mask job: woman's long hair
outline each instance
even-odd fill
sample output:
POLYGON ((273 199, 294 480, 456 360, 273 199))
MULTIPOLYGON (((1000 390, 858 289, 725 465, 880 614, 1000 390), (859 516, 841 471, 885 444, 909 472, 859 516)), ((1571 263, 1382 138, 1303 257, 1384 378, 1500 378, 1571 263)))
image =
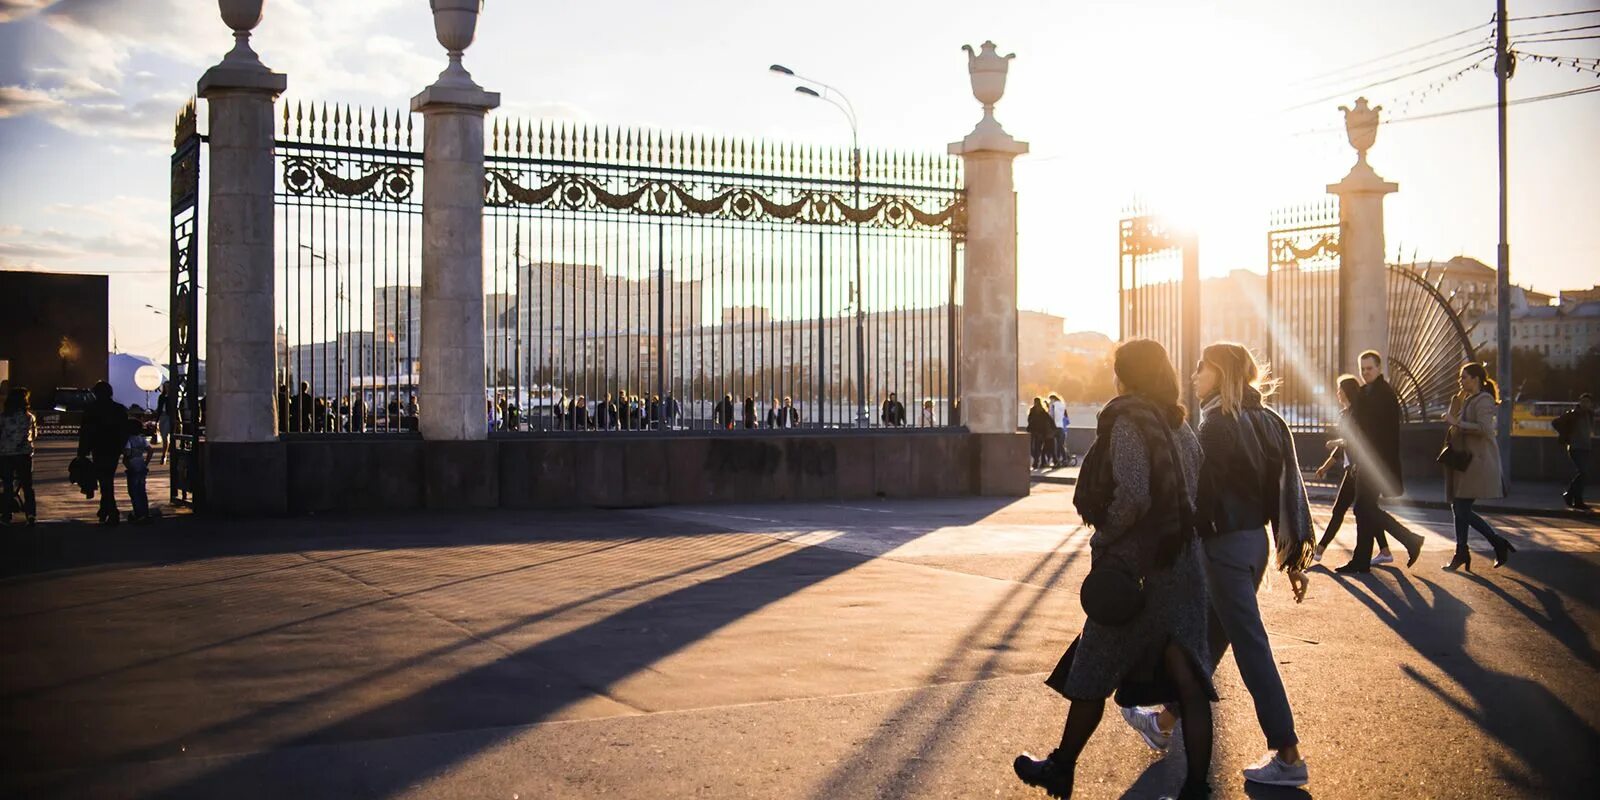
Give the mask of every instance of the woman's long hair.
POLYGON ((1348 374, 1338 376, 1337 383, 1339 390, 1343 395, 1347 404, 1353 406, 1356 400, 1361 387, 1361 383, 1354 375, 1348 374))
POLYGON ((1184 422, 1187 412, 1179 400, 1179 384, 1167 351, 1160 343, 1149 339, 1133 339, 1118 345, 1113 356, 1114 373, 1127 393, 1144 399, 1158 407, 1170 427, 1176 427, 1184 422))
POLYGON ((1243 404, 1246 388, 1254 389, 1264 400, 1276 390, 1277 382, 1271 379, 1267 367, 1256 359, 1249 349, 1239 344, 1228 342, 1218 342, 1206 347, 1202 352, 1201 360, 1217 369, 1220 374, 1217 390, 1223 412, 1236 417, 1243 404))
POLYGON ((1041 397, 1035 396, 1032 400, 1031 409, 1045 410, 1042 399, 1041 397))
POLYGON ((10 389, 4 402, 3 413, 9 414, 25 412, 29 410, 31 395, 29 389, 22 387, 10 389))
POLYGON ((1485 365, 1481 362, 1471 361, 1462 366, 1460 372, 1474 377, 1482 383, 1482 391, 1490 393, 1496 403, 1500 402, 1497 383, 1489 377, 1485 365))

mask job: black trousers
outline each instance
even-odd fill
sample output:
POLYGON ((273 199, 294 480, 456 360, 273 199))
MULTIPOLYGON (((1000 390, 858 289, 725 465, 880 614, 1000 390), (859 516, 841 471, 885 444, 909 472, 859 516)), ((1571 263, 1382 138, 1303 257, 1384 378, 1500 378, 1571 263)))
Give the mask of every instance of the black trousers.
POLYGON ((1408 552, 1421 546, 1423 537, 1409 530, 1380 506, 1380 493, 1378 487, 1367 481, 1361 480, 1357 471, 1354 506, 1357 528, 1357 546, 1350 563, 1359 568, 1370 567, 1373 543, 1380 532, 1385 532, 1403 545, 1408 552))
MULTIPOLYGON (((1331 512, 1330 521, 1322 537, 1317 546, 1319 550, 1325 549, 1335 537, 1341 527, 1345 517, 1354 502, 1356 482, 1351 470, 1346 470, 1341 480, 1331 512)), ((1380 549, 1387 549, 1387 542, 1381 529, 1376 535, 1380 549)))
POLYGON ((1588 468, 1590 456, 1590 450, 1568 447, 1569 458, 1572 462, 1576 471, 1567 488, 1567 494, 1574 502, 1581 503, 1585 502, 1584 491, 1588 476, 1588 468))
POLYGON ((118 460, 116 456, 104 457, 94 454, 93 459, 94 471, 100 495, 99 510, 99 516, 103 521, 109 517, 114 522, 119 514, 114 492, 116 483, 115 479, 118 460))

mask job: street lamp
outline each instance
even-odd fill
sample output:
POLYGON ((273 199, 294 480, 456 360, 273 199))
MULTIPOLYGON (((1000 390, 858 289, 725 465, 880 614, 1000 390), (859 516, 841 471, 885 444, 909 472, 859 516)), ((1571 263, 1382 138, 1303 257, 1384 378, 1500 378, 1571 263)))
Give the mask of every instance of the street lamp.
POLYGON ((348 396, 350 378, 344 375, 343 345, 340 341, 344 322, 343 305, 346 299, 343 275, 338 269, 344 265, 336 258, 330 259, 309 245, 301 244, 298 248, 308 251, 311 259, 321 261, 334 267, 336 282, 336 294, 334 306, 335 317, 333 346, 335 358, 335 382, 344 381, 345 385, 339 387, 339 394, 341 398, 348 396))
MULTIPOLYGON (((840 110, 845 116, 850 126, 852 141, 851 154, 852 164, 853 203, 858 211, 861 207, 861 162, 858 140, 858 120, 855 110, 847 97, 835 87, 814 79, 797 74, 791 68, 778 64, 772 64, 768 71, 822 88, 821 93, 810 86, 796 86, 794 91, 799 94, 826 101, 840 110)), ((860 222, 855 220, 853 233, 855 257, 855 280, 852 286, 856 334, 856 366, 857 426, 864 427, 869 423, 865 394, 864 312, 862 300, 862 274, 860 222)))

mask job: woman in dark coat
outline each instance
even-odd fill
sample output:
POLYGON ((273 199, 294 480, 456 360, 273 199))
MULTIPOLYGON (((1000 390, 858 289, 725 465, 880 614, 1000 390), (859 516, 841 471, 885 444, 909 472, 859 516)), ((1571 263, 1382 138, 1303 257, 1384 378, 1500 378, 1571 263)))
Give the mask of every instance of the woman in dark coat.
POLYGON ((745 429, 753 429, 757 427, 756 405, 752 396, 746 396, 743 405, 743 425, 745 429))
POLYGON ((1044 466, 1046 455, 1054 441, 1056 427, 1041 398, 1036 396, 1033 400, 1028 414, 1027 429, 1030 435, 1030 446, 1033 469, 1039 469, 1044 466))
POLYGON ((1093 562, 1124 561, 1144 577, 1143 606, 1129 622, 1113 626, 1086 619, 1083 630, 1045 682, 1071 702, 1059 746, 1043 760, 1024 754, 1014 760, 1014 770, 1023 781, 1059 797, 1071 797, 1076 761, 1102 717, 1106 698, 1116 693, 1119 706, 1178 702, 1183 713, 1187 771, 1180 799, 1209 797, 1208 775, 1212 750, 1211 702, 1217 697, 1204 666, 1208 663, 1205 578, 1191 518, 1201 457, 1199 441, 1184 422, 1186 413, 1178 401, 1178 382, 1165 349, 1152 340, 1134 340, 1119 346, 1113 359, 1118 395, 1100 414, 1096 440, 1085 459, 1073 503, 1095 532, 1090 542, 1093 562))

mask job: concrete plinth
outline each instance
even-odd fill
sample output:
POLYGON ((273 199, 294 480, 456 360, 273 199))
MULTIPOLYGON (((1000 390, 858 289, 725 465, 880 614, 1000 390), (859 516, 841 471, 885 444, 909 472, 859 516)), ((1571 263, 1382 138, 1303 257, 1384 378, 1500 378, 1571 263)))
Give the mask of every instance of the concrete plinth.
POLYGON ((199 82, 198 94, 207 100, 210 137, 208 184, 205 345, 207 422, 206 435, 209 442, 267 442, 276 439, 274 315, 273 101, 286 87, 286 77, 261 68, 244 68, 225 62, 209 70, 199 82))
POLYGON ((424 114, 424 169, 422 245, 421 339, 419 401, 420 431, 427 440, 482 440, 487 434, 483 339, 483 278, 482 223, 484 172, 484 115, 499 104, 499 94, 480 90, 434 86, 413 98, 411 110, 424 114))
POLYGON ((1388 350, 1388 298, 1383 201, 1385 195, 1398 191, 1398 185, 1380 178, 1363 157, 1340 183, 1328 185, 1327 191, 1340 197, 1340 363, 1342 369, 1354 369, 1357 355, 1368 349, 1387 354, 1388 350))

